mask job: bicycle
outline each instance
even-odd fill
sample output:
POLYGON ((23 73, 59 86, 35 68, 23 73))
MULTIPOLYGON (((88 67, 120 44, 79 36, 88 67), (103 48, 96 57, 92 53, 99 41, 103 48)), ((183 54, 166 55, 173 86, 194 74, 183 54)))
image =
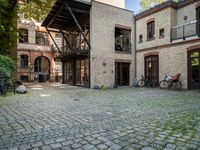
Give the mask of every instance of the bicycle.
POLYGON ((144 86, 149 87, 153 87, 154 84, 152 80, 148 79, 145 79, 143 75, 141 75, 141 79, 137 81, 137 85, 140 87, 146 87, 144 86))
POLYGON ((179 73, 174 76, 170 76, 166 75, 165 76, 164 80, 160 81, 159 85, 160 87, 160 89, 172 89, 181 90, 182 86, 181 81, 180 83, 180 78, 181 74, 179 73))

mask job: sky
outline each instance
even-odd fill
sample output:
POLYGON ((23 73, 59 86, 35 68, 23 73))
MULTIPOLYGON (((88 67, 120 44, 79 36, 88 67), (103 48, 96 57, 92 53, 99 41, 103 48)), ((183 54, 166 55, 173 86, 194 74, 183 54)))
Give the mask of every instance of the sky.
POLYGON ((139 0, 125 0, 125 5, 127 10, 128 9, 134 11, 135 15, 136 14, 139 12, 140 8, 139 4, 139 0))

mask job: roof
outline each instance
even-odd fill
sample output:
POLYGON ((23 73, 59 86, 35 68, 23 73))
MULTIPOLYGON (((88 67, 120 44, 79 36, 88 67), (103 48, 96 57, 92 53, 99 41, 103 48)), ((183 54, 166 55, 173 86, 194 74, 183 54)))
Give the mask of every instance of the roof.
POLYGON ((178 9, 184 7, 200 0, 182 0, 178 2, 176 2, 172 0, 168 0, 164 2, 144 11, 138 14, 136 14, 136 20, 138 20, 150 15, 151 15, 160 11, 166 8, 170 7, 176 9, 178 9))
POLYGON ((80 25, 84 24, 85 22, 89 20, 89 15, 90 11, 91 3, 88 2, 83 0, 57 0, 49 13, 45 19, 42 24, 42 26, 50 28, 65 30, 74 30, 77 28, 76 24, 69 11, 67 7, 68 6, 69 6, 76 17, 80 25))

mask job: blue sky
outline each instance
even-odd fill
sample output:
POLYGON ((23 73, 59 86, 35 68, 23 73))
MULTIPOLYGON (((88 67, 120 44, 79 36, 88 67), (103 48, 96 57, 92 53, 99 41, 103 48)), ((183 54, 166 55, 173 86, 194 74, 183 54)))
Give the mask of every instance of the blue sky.
POLYGON ((140 8, 139 4, 139 0, 125 0, 126 9, 127 9, 131 10, 135 12, 135 14, 139 12, 140 8))

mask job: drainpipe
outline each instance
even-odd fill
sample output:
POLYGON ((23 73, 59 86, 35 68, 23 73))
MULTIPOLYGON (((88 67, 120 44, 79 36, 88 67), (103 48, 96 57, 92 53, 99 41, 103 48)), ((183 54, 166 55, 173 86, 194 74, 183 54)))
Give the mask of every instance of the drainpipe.
POLYGON ((136 22, 136 18, 134 14, 133 13, 134 21, 134 42, 135 56, 134 55, 135 63, 135 79, 134 83, 135 81, 134 85, 138 84, 137 83, 137 78, 136 80, 137 72, 137 59, 136 61, 137 58, 137 54, 136 56, 137 52, 137 51, 136 47, 137 49, 136 43, 137 45, 136 34, 136 29, 137 31, 136 22))

